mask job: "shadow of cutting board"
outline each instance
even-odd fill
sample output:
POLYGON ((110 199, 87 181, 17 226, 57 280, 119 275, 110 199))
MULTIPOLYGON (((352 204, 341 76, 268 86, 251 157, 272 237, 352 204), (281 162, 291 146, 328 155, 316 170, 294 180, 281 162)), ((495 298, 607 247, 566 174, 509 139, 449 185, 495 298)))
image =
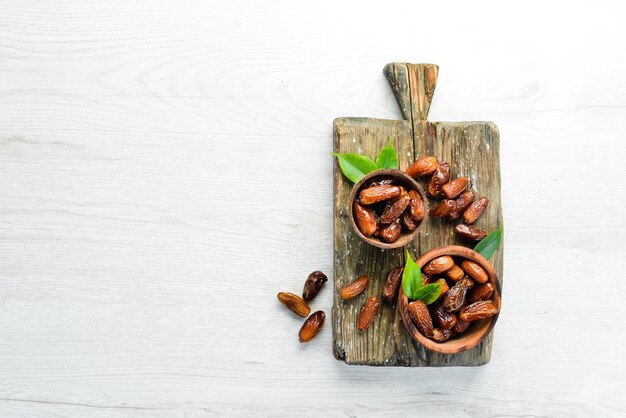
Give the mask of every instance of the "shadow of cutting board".
MULTIPOLYGON (((334 152, 363 154, 373 159, 391 137, 398 156, 399 169, 404 170, 417 158, 426 155, 433 155, 440 161, 448 161, 451 165, 451 178, 462 176, 469 178, 476 198, 486 196, 490 203, 475 225, 490 232, 502 224, 500 193, 499 134, 496 125, 491 122, 429 122, 427 118, 437 79, 438 66, 430 64, 391 63, 385 67, 384 71, 400 107, 403 120, 390 120, 367 118, 339 118, 334 121, 334 152)), ((360 308, 367 297, 380 295, 386 274, 391 269, 404 264, 403 249, 382 250, 364 243, 352 230, 349 220, 349 196, 353 184, 342 175, 339 165, 334 163, 334 295, 332 317, 334 356, 350 364, 385 366, 480 366, 490 361, 493 331, 475 348, 461 353, 449 355, 436 353, 425 348, 413 340, 405 330, 395 305, 382 301, 378 316, 371 327, 363 332, 356 330, 356 321, 360 308), (370 284, 364 293, 349 301, 343 301, 339 295, 340 289, 363 273, 370 278, 370 284)), ((453 228, 459 221, 429 218, 421 227, 418 238, 406 247, 414 258, 431 249, 443 245, 452 244, 465 245, 455 236, 453 228)), ((502 283, 503 244, 490 259, 502 283)))

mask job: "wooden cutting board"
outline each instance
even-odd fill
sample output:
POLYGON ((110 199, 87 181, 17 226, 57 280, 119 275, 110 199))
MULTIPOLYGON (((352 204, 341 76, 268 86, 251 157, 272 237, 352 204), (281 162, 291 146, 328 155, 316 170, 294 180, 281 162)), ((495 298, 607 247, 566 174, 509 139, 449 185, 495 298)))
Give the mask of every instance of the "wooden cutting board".
MULTIPOLYGON (((489 231, 503 224, 500 196, 499 131, 493 122, 428 122, 427 117, 437 80, 438 66, 431 64, 392 63, 385 66, 384 71, 401 109, 403 120, 390 120, 367 118, 339 118, 334 121, 334 153, 359 153, 374 159, 377 153, 391 137, 398 156, 399 168, 404 171, 416 158, 426 155, 433 155, 440 161, 448 161, 451 165, 451 178, 462 176, 469 177, 476 198, 486 196, 490 202, 487 208, 475 225, 489 231)), ((436 353, 425 348, 413 340, 405 330, 395 305, 382 301, 379 314, 371 327, 364 332, 356 330, 356 318, 365 299, 371 296, 379 297, 386 274, 390 269, 404 264, 403 249, 382 250, 365 243, 353 232, 349 220, 349 196, 353 184, 342 175, 339 165, 335 162, 334 173, 334 296, 332 315, 334 354, 336 358, 350 364, 385 366, 479 366, 489 362, 494 331, 475 348, 461 353, 450 355, 436 353), (363 273, 370 278, 370 284, 364 293, 349 301, 343 301, 339 295, 340 289, 363 273)), ((421 227, 418 238, 406 247, 415 259, 421 254, 436 247, 449 244, 465 245, 455 236, 453 229, 458 221, 429 218, 421 227)), ((490 259, 502 284, 503 244, 490 259)))

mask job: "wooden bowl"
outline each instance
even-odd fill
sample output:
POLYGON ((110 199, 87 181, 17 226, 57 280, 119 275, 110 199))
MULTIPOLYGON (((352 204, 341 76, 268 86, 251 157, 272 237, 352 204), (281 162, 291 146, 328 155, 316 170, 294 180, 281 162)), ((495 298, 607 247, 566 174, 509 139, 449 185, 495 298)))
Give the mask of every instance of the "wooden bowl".
POLYGON ((428 200, 420 185, 412 178, 402 171, 395 169, 382 169, 370 173, 362 178, 353 188, 350 197, 348 210, 350 221, 355 232, 362 240, 372 245, 382 249, 390 249, 402 247, 412 241, 427 218, 429 210, 428 205, 428 200), (425 214, 423 219, 414 231, 408 231, 403 228, 401 236, 394 243, 387 243, 376 237, 367 237, 361 233, 356 224, 354 219, 353 208, 353 203, 357 198, 361 190, 367 187, 373 182, 385 178, 391 179, 395 185, 403 186, 407 191, 414 190, 420 194, 424 203, 425 214))
MULTIPOLYGON (((406 329, 414 340, 429 349, 440 353, 449 354, 458 353, 475 347, 486 337, 493 328, 497 320, 499 314, 473 322, 465 332, 442 343, 436 342, 421 334, 410 318, 408 312, 408 299, 400 286, 398 298, 398 309, 406 329)), ((499 312, 501 305, 501 288, 496 274, 490 263, 483 257, 473 250, 465 247, 450 245, 430 250, 419 257, 416 263, 421 268, 433 259, 443 255, 458 256, 476 262, 487 272, 490 282, 494 285, 495 289, 492 299, 499 312)))

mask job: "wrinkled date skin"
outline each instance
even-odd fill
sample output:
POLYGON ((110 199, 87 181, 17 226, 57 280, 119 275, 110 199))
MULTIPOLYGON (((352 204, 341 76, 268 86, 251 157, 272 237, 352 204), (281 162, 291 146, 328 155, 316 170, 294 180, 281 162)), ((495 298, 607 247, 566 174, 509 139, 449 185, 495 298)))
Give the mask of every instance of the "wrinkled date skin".
POLYGON ((400 218, 398 218, 394 221, 380 230, 380 238, 384 241, 388 243, 392 243, 396 241, 400 236, 402 231, 402 227, 400 218))
POLYGON ((402 278, 403 271, 403 267, 396 267, 388 272, 382 291, 382 296, 386 301, 391 302, 393 301, 396 295, 400 285, 402 278))
POLYGON ((456 283, 453 287, 449 289, 444 299, 443 307, 449 312, 455 312, 461 309, 465 300, 468 288, 467 284, 466 284, 463 279, 456 283))
POLYGON ((279 292, 277 295, 278 300, 286 307, 293 312, 302 317, 306 317, 309 313, 311 309, 304 300, 297 295, 287 292, 279 292))
POLYGON ((417 227, 416 221, 415 221, 407 210, 402 215, 402 224, 406 229, 410 231, 414 231, 417 227))
POLYGON ((442 273, 447 270, 451 268, 454 264, 453 259, 449 256, 441 256, 434 259, 427 264, 426 265, 423 270, 426 274, 436 275, 442 273))
POLYGON ((450 164, 446 162, 442 162, 438 164, 436 171, 432 175, 428 181, 426 185, 426 192, 430 197, 435 198, 440 198, 444 196, 444 195, 441 189, 445 184, 449 182, 450 178, 450 164))
POLYGON ((465 272, 469 276, 477 282, 480 283, 484 283, 488 282, 489 278, 487 272, 477 263, 469 260, 465 260, 461 263, 461 267, 465 272))
POLYGON ((354 219, 358 229, 364 236, 368 237, 372 235, 376 232, 378 226, 376 218, 374 212, 355 201, 353 205, 353 211, 354 219))
POLYGON ((380 217, 380 223, 385 224, 389 224, 396 220, 405 210, 410 204, 410 199, 409 194, 402 189, 403 193, 397 198, 388 206, 380 217))
POLYGON ((479 301, 486 300, 490 299, 494 292, 495 288, 493 284, 489 282, 482 284, 475 287, 469 294, 467 298, 470 303, 474 303, 479 301))
POLYGON ((489 202, 486 197, 482 197, 473 203, 464 211, 463 216, 464 222, 467 224, 471 224, 475 222, 480 216, 483 212, 487 206, 489 202))
POLYGON ((448 199, 452 199, 457 197, 466 187, 468 183, 468 179, 464 177, 459 177, 442 186, 441 190, 448 199))
POLYGON ((406 174, 416 179, 424 176, 432 174, 437 169, 438 165, 437 161, 434 157, 430 156, 426 156, 416 161, 406 170, 406 174))
POLYGON ((457 206, 454 200, 444 199, 433 209, 430 212, 430 216, 434 218, 440 218, 444 217, 449 216, 456 210, 457 206))
POLYGON ((454 327, 453 326, 453 331, 456 333, 461 333, 463 332, 468 328, 471 323, 472 322, 466 321, 464 321, 460 319, 457 319, 457 321, 454 327))
POLYGON ((457 282, 461 279, 462 279, 465 274, 465 273, 460 267, 455 264, 449 269, 445 272, 446 277, 455 282, 457 282))
POLYGON ((454 201, 455 208, 453 212, 449 215, 450 219, 456 219, 460 217, 468 206, 473 202, 474 198, 474 193, 470 190, 463 193, 457 198, 454 201))
POLYGON ((361 275, 355 280, 341 289, 340 295, 344 300, 348 300, 358 295, 364 291, 367 287, 369 282, 368 277, 364 275, 361 275))
POLYGON ((409 190, 410 203, 409 208, 410 214, 414 221, 418 222, 424 219, 425 211, 425 207, 424 202, 420 194, 415 190, 409 190))
POLYGON ((372 204, 397 197, 401 194, 401 189, 397 186, 386 184, 381 185, 376 185, 368 188, 361 191, 359 196, 361 204, 368 205, 372 204))
POLYGON ((432 311, 432 317, 434 321, 440 328, 445 329, 452 329, 456 324, 457 320, 456 316, 452 313, 448 312, 442 305, 437 305, 432 311))
POLYGON ((310 316, 306 319, 301 328, 299 332, 299 340, 301 343, 309 341, 314 338, 324 323, 325 319, 325 313, 322 311, 316 311, 310 316))
POLYGON ((435 328, 433 331, 431 338, 433 341, 441 343, 446 341, 451 338, 454 334, 453 330, 447 329, 442 329, 435 328))
POLYGON ((357 319, 357 326, 358 330, 363 331, 370 327, 374 320, 379 308, 379 302, 377 297, 371 297, 366 300, 361 309, 359 315, 357 319))
POLYGON ((464 308, 459 314, 459 318, 464 321, 473 321, 490 317, 498 313, 498 309, 491 300, 486 300, 473 303, 464 308))
POLYGON ((464 224, 460 224, 455 227, 455 232, 458 236, 467 241, 474 242, 479 242, 487 236, 487 232, 485 230, 478 228, 474 226, 464 224))
POLYGON ((409 316, 421 333, 428 337, 432 335, 433 330, 433 326, 432 319, 429 312, 427 307, 422 300, 417 300, 412 302, 407 305, 409 316))
POLYGON ((311 301, 316 296, 328 279, 324 273, 320 271, 314 271, 306 279, 303 291, 303 299, 306 301, 311 301))

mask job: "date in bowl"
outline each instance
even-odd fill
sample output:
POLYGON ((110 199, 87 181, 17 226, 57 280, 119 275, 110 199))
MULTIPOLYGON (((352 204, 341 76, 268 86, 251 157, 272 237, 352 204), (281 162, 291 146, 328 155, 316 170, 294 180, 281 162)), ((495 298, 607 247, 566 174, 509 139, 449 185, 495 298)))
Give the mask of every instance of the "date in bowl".
MULTIPOLYGON (((450 330, 451 337, 445 341, 441 342, 435 341, 416 326, 415 313, 409 313, 409 301, 401 286, 398 295, 398 310, 406 329, 413 339, 430 350, 445 354, 452 354, 475 348, 491 332, 497 320, 501 305, 501 288, 496 274, 490 263, 478 253, 468 248, 454 245, 449 245, 436 248, 425 253, 418 258, 416 263, 423 272, 427 271, 432 260, 441 260, 447 256, 453 259, 456 268, 450 269, 448 275, 444 272, 431 276, 432 282, 443 277, 450 289, 461 280, 471 280, 474 284, 468 290, 464 299, 476 300, 478 296, 479 286, 493 290, 489 296, 478 300, 484 305, 488 306, 497 313, 481 319, 472 320, 463 331, 457 332, 450 330), (479 281, 472 280, 471 276, 464 271, 462 279, 457 278, 461 276, 461 270, 467 270, 473 275, 477 269, 482 276, 479 281), (458 275, 454 281, 447 276, 453 276, 452 270, 458 271, 458 275), (459 268, 463 261, 467 261, 463 269, 459 268), (476 268, 477 264, 481 269, 476 268), (468 269, 473 266, 473 270, 468 269)), ((468 302, 464 309, 456 309, 451 313, 460 321, 462 316, 480 316, 480 312, 472 311, 469 307, 477 302, 468 302), (464 315, 460 314, 465 308, 469 308, 464 315)), ((438 324, 435 311, 438 307, 443 310, 445 297, 440 301, 428 306, 433 322, 433 326, 440 335, 442 330, 437 328, 442 322, 438 324)))
POLYGON ((364 241, 369 244, 382 249, 390 249, 403 247, 414 239, 422 225, 428 217, 428 200, 420 185, 412 178, 402 171, 394 169, 385 169, 372 172, 362 178, 353 188, 350 195, 348 212, 351 224, 356 234, 364 241), (393 217, 392 223, 387 221, 393 217), (422 207, 418 208, 420 200, 422 207), (418 210, 421 216, 417 216, 418 210), (405 206, 407 200, 409 204, 405 206), (396 216, 400 210, 400 215, 396 216))

